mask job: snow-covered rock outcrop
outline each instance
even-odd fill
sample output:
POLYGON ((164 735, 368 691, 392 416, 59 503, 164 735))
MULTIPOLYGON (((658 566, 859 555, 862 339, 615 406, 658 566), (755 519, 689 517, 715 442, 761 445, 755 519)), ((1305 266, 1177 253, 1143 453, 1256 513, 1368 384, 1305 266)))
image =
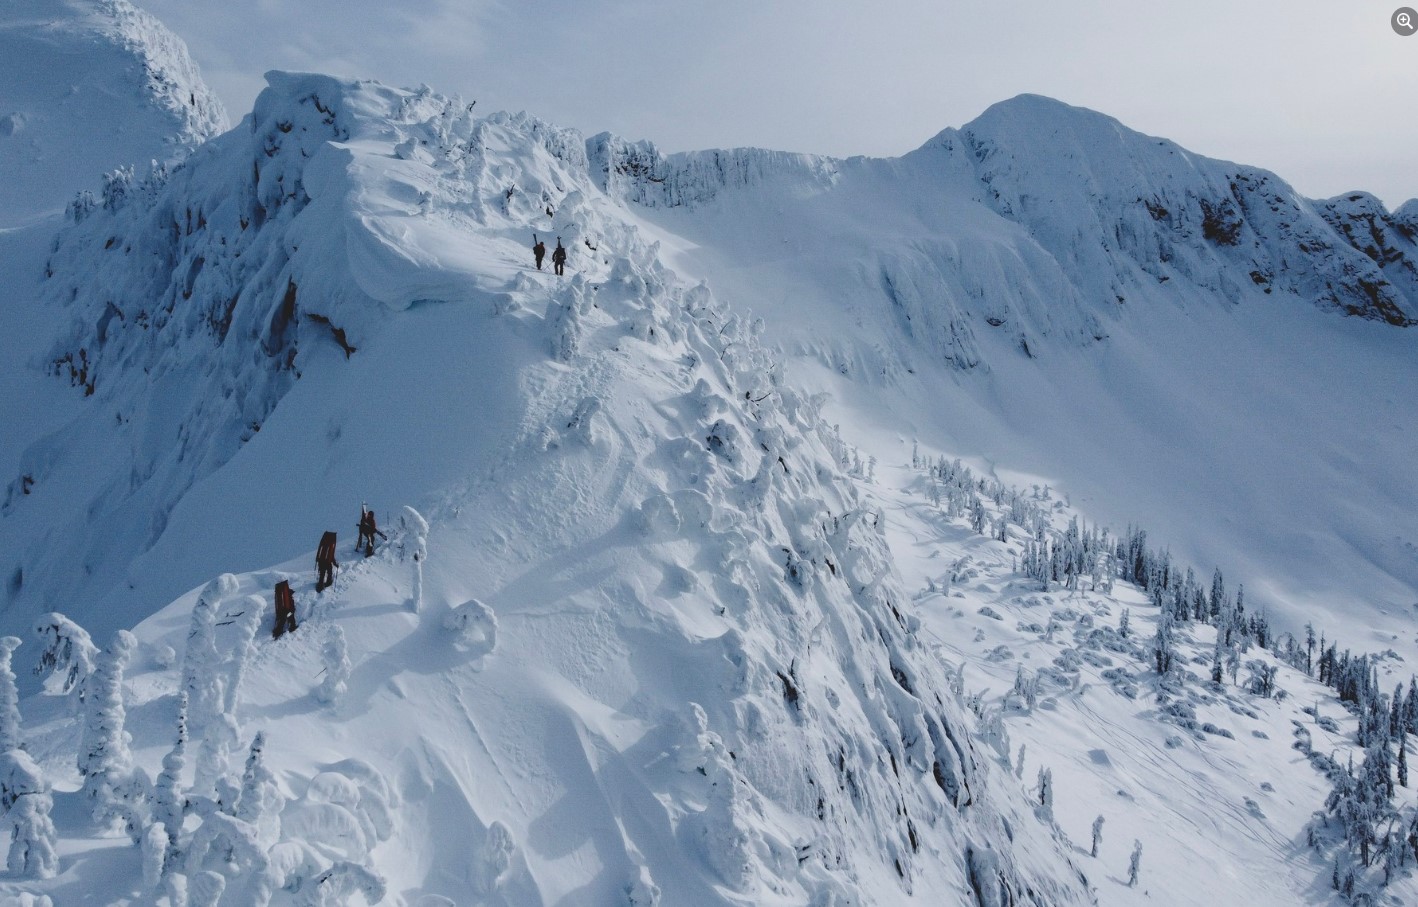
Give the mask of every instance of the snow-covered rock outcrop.
POLYGON ((62 210, 79 190, 99 191, 102 175, 119 167, 135 167, 144 173, 152 161, 165 162, 182 158, 189 149, 226 128, 226 115, 218 99, 207 89, 181 40, 150 15, 125 0, 5 0, 0 3, 0 137, 0 227, 62 210))

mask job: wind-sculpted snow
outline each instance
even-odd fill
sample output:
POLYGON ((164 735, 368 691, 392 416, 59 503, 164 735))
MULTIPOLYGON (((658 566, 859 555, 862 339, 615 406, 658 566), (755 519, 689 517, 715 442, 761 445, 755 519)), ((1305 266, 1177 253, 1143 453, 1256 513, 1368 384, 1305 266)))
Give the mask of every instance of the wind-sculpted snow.
POLYGON ((79 189, 97 189, 102 174, 120 167, 149 168, 150 162, 179 160, 187 151, 226 128, 226 115, 219 101, 205 86, 182 41, 151 16, 124 0, 8 0, 0 5, 0 82, 6 89, 0 104, 0 168, 6 176, 0 184, 0 225, 10 225, 60 211, 79 189))
MULTIPOLYGON (((48 300, 73 312, 73 327, 49 358, 90 412, 29 451, 4 515, 13 612, 56 602, 86 626, 130 624, 179 591, 235 571, 145 620, 125 679, 132 760, 150 778, 185 759, 172 717, 185 693, 195 742, 194 811, 160 868, 161 840, 135 847, 63 827, 109 867, 100 875, 76 855, 43 890, 62 903, 107 877, 119 892, 180 874, 192 897, 278 904, 282 887, 321 904, 356 896, 399 903, 803 903, 1087 904, 1091 896, 1063 846, 990 751, 919 629, 884 540, 884 516, 845 473, 854 456, 811 398, 791 388, 759 338, 763 327, 670 272, 618 202, 598 188, 576 136, 523 116, 477 119, 456 99, 313 76, 273 74, 251 117, 161 179, 111 185, 103 204, 78 207, 49 260, 48 300), (352 525, 360 499, 371 501, 390 537, 370 560, 341 545, 335 586, 316 595, 306 553, 321 529, 352 525), (272 642, 266 609, 279 580, 293 584, 301 627, 272 642), (566 278, 531 267, 532 232, 571 249, 566 278), (171 655, 187 641, 189 664, 181 677, 171 655)), ((45 764, 61 765, 74 737, 59 720, 31 735, 45 764)), ((180 807, 161 783, 163 815, 180 807)))

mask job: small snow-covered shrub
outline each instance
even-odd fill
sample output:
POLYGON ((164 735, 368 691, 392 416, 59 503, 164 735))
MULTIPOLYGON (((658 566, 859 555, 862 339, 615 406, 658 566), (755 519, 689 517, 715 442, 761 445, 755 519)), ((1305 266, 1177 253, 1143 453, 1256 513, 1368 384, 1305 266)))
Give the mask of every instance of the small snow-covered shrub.
POLYGON ((344 630, 339 625, 333 625, 322 649, 322 658, 324 665, 324 674, 321 682, 316 691, 316 698, 323 703, 334 704, 347 691, 347 682, 352 672, 344 630))
POLYGON ((451 610, 444 621, 444 627, 455 635, 457 644, 477 655, 485 655, 491 653, 496 647, 497 621, 493 610, 477 599, 472 599, 467 602, 451 610))
POLYGON ((304 903, 308 907, 346 907, 354 903, 353 896, 360 893, 369 905, 376 904, 385 897, 386 885, 383 878, 362 866, 346 861, 336 863, 316 877, 309 885, 304 903))
POLYGON ((488 828, 484 839, 475 858, 478 889, 484 894, 491 894, 497 891, 506 879, 511 868, 516 846, 510 831, 503 823, 494 820, 488 828))

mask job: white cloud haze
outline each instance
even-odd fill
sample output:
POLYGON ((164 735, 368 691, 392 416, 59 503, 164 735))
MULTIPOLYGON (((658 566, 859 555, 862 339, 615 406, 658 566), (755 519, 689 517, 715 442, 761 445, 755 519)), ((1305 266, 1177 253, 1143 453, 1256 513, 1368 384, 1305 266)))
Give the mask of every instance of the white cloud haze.
POLYGON ((399 5, 369 0, 223 0, 138 0, 186 39, 209 81, 236 115, 249 109, 267 68, 313 70, 435 88, 479 100, 479 110, 518 109, 591 133, 607 129, 633 139, 649 138, 667 150, 751 145, 840 155, 905 153, 945 127, 962 125, 995 102, 1029 91, 1102 111, 1141 131, 1169 137, 1200 153, 1268 167, 1314 198, 1359 188, 1374 192, 1392 207, 1418 194, 1418 119, 1410 114, 1418 86, 1418 37, 1400 38, 1388 27, 1393 5, 1375 0, 1202 0, 1167 5, 1118 0, 1061 3, 1042 0, 891 0, 870 4, 840 0, 694 0, 680 3, 643 0, 551 0, 533 4, 483 0, 407 0, 399 5))

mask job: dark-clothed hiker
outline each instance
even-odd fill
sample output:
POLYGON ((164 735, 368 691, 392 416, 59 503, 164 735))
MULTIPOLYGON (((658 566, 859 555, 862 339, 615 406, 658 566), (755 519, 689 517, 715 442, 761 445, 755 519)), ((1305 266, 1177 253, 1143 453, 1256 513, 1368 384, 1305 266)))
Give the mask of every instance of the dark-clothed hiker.
POLYGON ((327 530, 322 536, 316 554, 317 577, 316 588, 317 594, 333 584, 333 572, 338 565, 335 552, 336 548, 336 532, 327 530))
POLYGON ((544 243, 537 239, 536 233, 534 239, 535 243, 533 249, 536 266, 538 270, 542 270, 542 264, 546 251, 544 243))
POLYGON ((276 584, 274 593, 275 603, 275 622, 273 630, 273 638, 279 638, 284 632, 293 631, 297 628, 295 613, 295 604, 289 581, 283 580, 276 584))
POLYGON ((362 507, 362 514, 358 525, 359 535, 356 546, 356 550, 363 549, 365 558, 372 556, 374 548, 374 538, 376 534, 383 538, 388 538, 377 529, 374 511, 362 507))
POLYGON ((557 246, 553 253, 553 262, 556 275, 561 276, 564 272, 564 267, 567 257, 567 250, 562 246, 559 236, 557 239, 557 246))

